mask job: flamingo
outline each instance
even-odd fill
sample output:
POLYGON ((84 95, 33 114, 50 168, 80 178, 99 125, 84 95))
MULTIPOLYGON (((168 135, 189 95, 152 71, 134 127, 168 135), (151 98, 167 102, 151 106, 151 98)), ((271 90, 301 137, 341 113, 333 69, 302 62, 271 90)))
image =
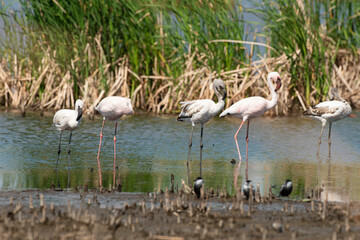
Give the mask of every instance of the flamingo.
POLYGON ((134 113, 133 109, 131 105, 131 100, 127 98, 116 96, 110 96, 105 98, 99 103, 95 109, 103 116, 103 121, 101 130, 100 135, 100 139, 98 153, 97 155, 98 167, 99 180, 100 188, 102 188, 102 182, 101 167, 99 158, 103 134, 102 134, 106 118, 111 121, 115 121, 114 142, 114 153, 113 176, 113 187, 115 187, 115 176, 116 154, 116 138, 117 124, 117 120, 124 115, 130 115, 134 113))
POLYGON ((188 184, 190 185, 190 179, 189 166, 190 154, 192 143, 192 139, 193 131, 195 124, 201 124, 200 147, 200 177, 202 177, 202 162, 203 136, 203 132, 204 124, 219 113, 223 108, 225 104, 225 99, 227 95, 224 82, 220 79, 215 79, 213 83, 213 88, 216 95, 218 99, 218 103, 215 104, 215 102, 209 99, 196 100, 183 102, 180 102, 182 110, 177 119, 177 121, 184 121, 188 122, 192 124, 192 128, 189 143, 188 155, 187 164, 188 184))
POLYGON ((247 121, 246 146, 246 182, 248 179, 248 155, 249 131, 250 119, 260 116, 277 105, 278 97, 277 92, 281 86, 281 81, 279 73, 275 72, 270 72, 267 77, 267 83, 271 93, 273 99, 269 100, 257 96, 246 98, 239 101, 234 104, 225 110, 220 114, 220 118, 229 115, 234 115, 234 116, 242 119, 242 122, 240 126, 234 136, 234 138, 237 148, 239 157, 239 161, 237 166, 234 171, 234 183, 235 189, 237 185, 238 173, 240 168, 241 162, 241 156, 238 144, 237 137, 238 134, 245 121, 247 121), (272 84, 272 81, 276 83, 275 90, 272 84))
POLYGON ((310 107, 310 108, 303 112, 302 116, 314 118, 322 122, 322 127, 320 135, 318 140, 317 157, 319 154, 319 150, 322 136, 324 128, 327 122, 329 122, 329 132, 328 136, 329 152, 329 157, 331 154, 331 132, 332 122, 342 119, 350 115, 352 111, 350 104, 345 100, 339 96, 337 88, 331 88, 330 101, 321 102, 314 107, 310 107))
POLYGON ((57 186, 60 187, 58 175, 58 164, 59 158, 61 151, 61 142, 62 132, 65 130, 70 131, 70 134, 68 148, 68 165, 69 169, 68 176, 68 189, 70 186, 70 147, 72 135, 73 130, 77 128, 81 120, 82 114, 82 110, 84 106, 84 104, 82 100, 78 99, 75 103, 75 110, 67 109, 63 109, 56 112, 53 118, 53 123, 57 129, 60 133, 60 137, 58 149, 58 155, 57 157, 56 168, 57 186))

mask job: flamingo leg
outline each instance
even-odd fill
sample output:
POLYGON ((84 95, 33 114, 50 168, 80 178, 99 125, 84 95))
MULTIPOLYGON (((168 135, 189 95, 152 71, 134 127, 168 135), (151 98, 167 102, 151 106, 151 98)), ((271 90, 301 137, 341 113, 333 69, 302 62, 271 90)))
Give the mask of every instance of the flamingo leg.
POLYGON ((237 148, 239 156, 239 161, 237 166, 235 167, 234 172, 234 186, 236 190, 237 188, 237 186, 238 176, 241 164, 241 156, 238 144, 237 137, 238 134, 241 128, 245 121, 242 121, 242 122, 239 128, 236 133, 235 132, 234 138, 237 148))
POLYGON ((322 121, 322 127, 320 135, 318 141, 317 156, 319 156, 319 149, 321 144, 321 140, 324 128, 326 124, 326 121, 322 121))
POLYGON ((187 162, 187 169, 188 181, 188 185, 191 186, 190 179, 190 171, 189 167, 190 155, 192 144, 192 140, 194 125, 192 125, 191 135, 189 141, 188 155, 187 162))
POLYGON ((329 132, 328 137, 329 151, 329 156, 331 156, 331 131, 332 123, 329 123, 329 132))
POLYGON ((116 140, 117 124, 117 120, 115 124, 114 140, 114 158, 113 173, 113 188, 115 188, 115 182, 116 178, 115 175, 116 159, 116 140))
POLYGON ((72 135, 72 132, 70 132, 69 142, 68 147, 68 183, 67 187, 70 188, 70 155, 71 151, 70 147, 72 135))
POLYGON ((202 177, 202 158, 203 142, 203 128, 204 124, 202 124, 201 127, 200 143, 200 177, 202 177))
POLYGON ((246 176, 246 182, 248 179, 248 150, 249 136, 248 138, 249 130, 250 121, 249 119, 247 123, 247 127, 246 142, 246 168, 245 172, 246 176))
POLYGON ((99 178, 100 190, 102 187, 102 182, 101 167, 99 158, 101 146, 101 144, 103 136, 103 129, 105 121, 105 117, 103 120, 100 136, 100 139, 98 152, 97 156, 98 166, 98 170, 99 178))
POLYGON ((60 131, 60 137, 58 149, 58 154, 56 164, 56 170, 55 168, 56 173, 57 183, 57 187, 60 188, 60 186, 58 174, 58 164, 59 158, 61 151, 61 143, 62 131, 60 131))

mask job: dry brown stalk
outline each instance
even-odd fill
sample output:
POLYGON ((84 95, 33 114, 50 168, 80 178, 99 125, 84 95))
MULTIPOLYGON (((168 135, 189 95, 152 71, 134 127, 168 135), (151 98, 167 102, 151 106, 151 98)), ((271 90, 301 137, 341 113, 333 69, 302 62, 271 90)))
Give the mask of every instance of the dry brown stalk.
MULTIPOLYGON (((80 92, 80 96, 85 102, 85 113, 94 115, 94 108, 103 97, 115 95, 119 96, 130 97, 134 107, 158 113, 179 111, 179 102, 196 99, 203 99, 207 98, 216 100, 211 85, 214 78, 220 78, 224 80, 228 93, 226 107, 243 98, 257 95, 269 98, 269 92, 266 83, 266 77, 269 71, 278 71, 282 78, 283 86, 279 93, 279 102, 277 107, 267 114, 272 115, 288 115, 292 113, 301 113, 300 106, 304 109, 310 106, 304 99, 304 90, 299 86, 295 89, 291 83, 290 72, 290 62, 285 54, 275 58, 265 57, 251 63, 251 65, 239 66, 234 70, 217 73, 206 67, 193 69, 195 56, 201 58, 196 51, 196 49, 192 49, 185 64, 183 74, 176 79, 154 71, 148 76, 136 74, 129 66, 127 56, 120 58, 112 64, 107 63, 100 45, 101 34, 95 40, 96 51, 92 51, 89 43, 83 52, 88 56, 87 60, 77 57, 71 60, 69 66, 73 70, 62 70, 55 61, 56 52, 51 53, 50 48, 42 61, 42 65, 38 67, 38 75, 34 73, 24 59, 19 60, 16 56, 6 56, 0 59, 0 98, 4 105, 17 108, 22 107, 49 109, 72 108, 75 101, 73 78, 81 79, 81 72, 78 66, 79 61, 88 61, 91 66, 89 76, 82 81, 77 81, 80 92), (106 79, 107 89, 102 86, 101 79, 106 79), (135 88, 131 87, 135 78, 135 88), (12 66, 11 70, 5 66, 12 66)), ((340 95, 351 103, 356 108, 360 108, 360 60, 347 50, 339 49, 333 69, 331 79, 332 85, 338 88, 340 95)), ((313 87, 310 97, 310 105, 317 104, 319 100, 316 89, 313 87)))

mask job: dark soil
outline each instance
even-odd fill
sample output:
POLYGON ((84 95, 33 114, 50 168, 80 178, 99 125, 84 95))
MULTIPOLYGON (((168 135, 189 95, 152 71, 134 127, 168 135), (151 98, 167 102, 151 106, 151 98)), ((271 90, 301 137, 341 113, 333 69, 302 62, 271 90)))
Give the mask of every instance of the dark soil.
POLYGON ((360 203, 354 203, 324 203, 310 200, 306 202, 255 196, 257 201, 250 201, 240 197, 230 197, 222 192, 219 194, 207 193, 204 198, 198 199, 194 194, 187 194, 182 191, 175 193, 129 193, 109 192, 45 191, 31 190, 29 191, 6 191, 0 193, 0 239, 159 239, 335 239, 360 239, 360 203))

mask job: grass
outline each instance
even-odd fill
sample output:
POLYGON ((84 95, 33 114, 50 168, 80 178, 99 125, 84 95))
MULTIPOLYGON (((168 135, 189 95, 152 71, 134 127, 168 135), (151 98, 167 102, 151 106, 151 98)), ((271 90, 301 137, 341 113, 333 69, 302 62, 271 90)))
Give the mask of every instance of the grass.
POLYGON ((353 105, 360 105, 356 91, 358 87, 356 76, 360 41, 360 4, 355 1, 266 0, 250 11, 260 16, 265 24, 260 35, 268 38, 267 50, 271 54, 254 64, 252 56, 260 53, 255 47, 248 53, 243 44, 246 38, 245 23, 241 1, 177 1, 173 0, 159 1, 148 0, 140 1, 108 1, 106 5, 101 0, 85 1, 54 0, 50 1, 21 0, 22 12, 11 12, 4 7, 0 9, 6 35, 0 38, 1 63, 0 68, 0 101, 3 105, 23 108, 30 107, 42 109, 72 107, 76 98, 81 97, 92 114, 95 105, 104 97, 110 95, 120 95, 130 97, 135 107, 154 112, 178 112, 180 101, 201 98, 214 98, 210 85, 213 78, 220 77, 225 80, 228 90, 227 106, 241 98, 253 95, 261 95, 267 97, 266 84, 263 80, 267 72, 277 70, 283 75, 284 86, 276 114, 289 114, 300 102, 303 108, 324 100, 331 85, 337 85, 344 97, 351 100, 353 105))

